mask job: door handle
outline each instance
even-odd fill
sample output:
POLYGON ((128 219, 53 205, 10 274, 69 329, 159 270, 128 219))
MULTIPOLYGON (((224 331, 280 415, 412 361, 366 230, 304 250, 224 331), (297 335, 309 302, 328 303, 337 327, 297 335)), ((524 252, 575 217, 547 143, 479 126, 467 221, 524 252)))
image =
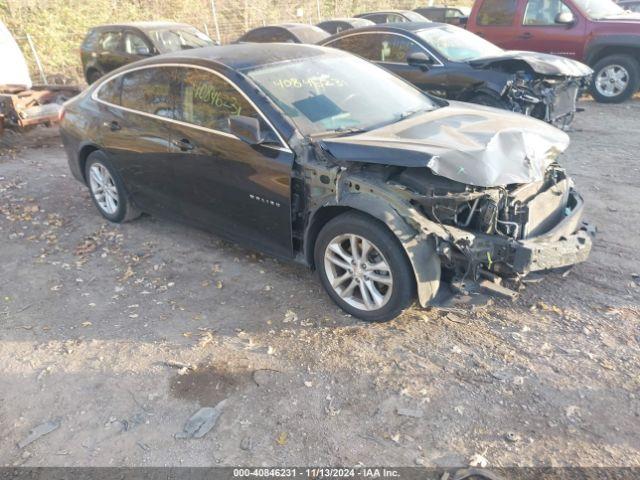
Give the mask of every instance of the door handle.
POLYGON ((529 32, 525 32, 517 37, 520 39, 522 39, 524 40, 532 38, 534 36, 529 32))
POLYGON ((104 121, 103 126, 107 127, 112 131, 114 132, 115 131, 121 130, 121 128, 120 124, 116 121, 111 121, 113 122, 105 122, 104 121))
POLYGON ((182 151, 190 151, 194 149, 195 145, 191 143, 188 139, 185 138, 178 140, 173 140, 171 143, 182 151))

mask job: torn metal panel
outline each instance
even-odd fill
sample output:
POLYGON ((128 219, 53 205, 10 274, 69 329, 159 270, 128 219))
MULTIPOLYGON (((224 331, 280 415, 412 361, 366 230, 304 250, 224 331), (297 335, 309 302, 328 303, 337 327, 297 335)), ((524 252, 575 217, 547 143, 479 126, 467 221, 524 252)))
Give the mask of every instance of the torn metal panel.
POLYGON ((490 68, 501 67, 524 68, 528 67, 536 73, 545 75, 562 76, 572 76, 576 77, 589 76, 593 73, 592 69, 580 62, 560 56, 528 51, 505 51, 498 56, 486 57, 473 60, 468 63, 477 68, 490 68))
POLYGON ((491 187, 517 183, 528 183, 541 180, 546 169, 569 144, 569 137, 559 130, 543 123, 520 115, 508 114, 491 108, 471 107, 453 101, 450 106, 426 113, 370 132, 323 140, 322 145, 338 160, 372 163, 410 167, 428 167, 435 173, 455 181, 476 186, 491 187))

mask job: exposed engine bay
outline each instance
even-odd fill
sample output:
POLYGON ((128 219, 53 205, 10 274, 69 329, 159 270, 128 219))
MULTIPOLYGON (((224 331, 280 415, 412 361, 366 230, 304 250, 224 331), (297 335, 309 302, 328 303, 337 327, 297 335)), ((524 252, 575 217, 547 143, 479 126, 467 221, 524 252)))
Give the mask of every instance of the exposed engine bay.
POLYGON ((519 52, 507 52, 501 57, 483 59, 471 62, 474 67, 508 74, 512 77, 507 80, 501 95, 513 111, 529 115, 564 129, 570 125, 574 117, 576 100, 588 89, 592 73, 590 68, 577 62, 560 57, 533 52, 519 52))
POLYGON ((509 81, 503 93, 503 97, 509 104, 513 111, 534 117, 564 129, 568 128, 572 121, 575 114, 574 106, 578 98, 587 90, 589 83, 589 77, 545 77, 521 71, 515 74, 513 80, 509 81))

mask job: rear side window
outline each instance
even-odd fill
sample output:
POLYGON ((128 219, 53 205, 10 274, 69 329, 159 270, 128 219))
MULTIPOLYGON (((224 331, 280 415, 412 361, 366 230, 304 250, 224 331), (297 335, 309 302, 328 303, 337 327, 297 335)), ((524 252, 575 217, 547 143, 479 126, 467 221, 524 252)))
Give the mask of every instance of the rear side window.
POLYGON ((477 14, 477 21, 478 25, 489 26, 507 26, 512 25, 516 12, 516 0, 484 0, 477 14))
POLYGON ((434 22, 444 22, 445 18, 445 10, 441 9, 434 9, 430 10, 421 10, 418 12, 434 22))
POLYGON ((258 114, 249 102, 228 82, 208 71, 198 69, 184 68, 182 74, 181 92, 176 119, 202 127, 229 133, 229 116, 240 115, 259 118, 258 114))
POLYGON ((100 36, 100 32, 97 30, 90 30, 82 43, 81 48, 87 50, 94 50, 97 44, 98 40, 100 36))
POLYGON ((104 32, 100 38, 99 45, 103 51, 111 52, 115 52, 119 50, 119 46, 121 37, 121 32, 112 31, 110 32, 104 32))
POLYGON ((121 91, 120 87, 122 78, 123 77, 119 76, 115 78, 106 82, 99 87, 97 94, 97 98, 103 101, 116 105, 120 105, 120 95, 121 91))
POLYGON ((176 96, 179 89, 180 76, 178 69, 171 67, 158 67, 142 69, 122 75, 121 98, 121 105, 126 108, 167 118, 175 119, 176 115, 176 96))
POLYGON ((243 38, 243 41, 248 42, 264 43, 277 42, 295 42, 294 37, 286 31, 274 28, 264 28, 266 29, 261 29, 250 32, 243 38))
POLYGON ((338 39, 325 45, 327 46, 346 51, 370 60, 379 60, 379 55, 378 42, 376 40, 380 40, 380 34, 354 34, 338 39))

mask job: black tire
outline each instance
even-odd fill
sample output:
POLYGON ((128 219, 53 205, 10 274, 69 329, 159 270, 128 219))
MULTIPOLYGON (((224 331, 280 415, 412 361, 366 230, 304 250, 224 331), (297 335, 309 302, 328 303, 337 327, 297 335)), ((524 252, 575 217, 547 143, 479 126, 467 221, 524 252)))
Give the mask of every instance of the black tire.
POLYGON ((596 101, 602 103, 620 103, 625 101, 631 97, 638 89, 640 80, 640 67, 636 59, 628 55, 621 54, 619 55, 611 55, 603 58, 593 65, 594 72, 591 83, 590 92, 596 101), (600 73, 608 67, 614 65, 618 65, 626 70, 628 78, 627 87, 618 94, 614 96, 606 96, 599 92, 596 86, 596 82, 600 73))
POLYGON ((468 102, 491 107, 501 109, 507 110, 511 110, 506 102, 497 96, 487 93, 479 93, 469 98, 468 102))
POLYGON ((115 223, 123 223, 139 217, 141 213, 132 202, 125 188, 121 177, 104 152, 98 150, 93 152, 88 156, 85 167, 85 177, 92 201, 102 216, 108 220, 115 223), (95 195, 91 184, 90 177, 91 167, 97 164, 108 170, 118 195, 117 208, 114 212, 107 212, 100 204, 95 195))
POLYGON ((347 212, 336 217, 326 224, 319 233, 315 245, 314 254, 315 264, 324 288, 335 303, 346 312, 365 321, 372 322, 382 322, 392 320, 413 303, 416 293, 415 279, 412 267, 402 246, 393 233, 380 221, 370 216, 357 212, 347 212), (389 265, 393 281, 393 286, 389 299, 381 308, 374 310, 367 310, 356 308, 348 303, 334 290, 327 276, 324 259, 325 251, 333 239, 344 234, 355 234, 368 240, 380 251, 389 265))
POLYGON ((87 83, 90 85, 94 83, 102 77, 103 75, 101 72, 96 69, 91 69, 87 72, 86 77, 87 83))

